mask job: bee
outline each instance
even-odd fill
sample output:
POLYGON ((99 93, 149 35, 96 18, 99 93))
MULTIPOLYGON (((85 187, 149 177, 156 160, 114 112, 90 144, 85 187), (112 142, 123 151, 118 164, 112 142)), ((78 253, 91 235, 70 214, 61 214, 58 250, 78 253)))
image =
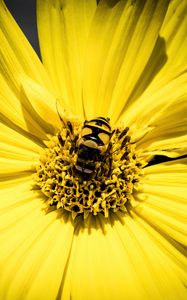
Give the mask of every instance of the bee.
POLYGON ((113 132, 112 133, 111 127, 109 123, 110 119, 108 118, 99 117, 88 121, 85 121, 79 136, 76 142, 76 146, 77 158, 75 163, 73 169, 74 174, 83 180, 88 180, 94 177, 96 173, 96 165, 104 161, 106 154, 109 154, 109 146, 111 137, 113 132))

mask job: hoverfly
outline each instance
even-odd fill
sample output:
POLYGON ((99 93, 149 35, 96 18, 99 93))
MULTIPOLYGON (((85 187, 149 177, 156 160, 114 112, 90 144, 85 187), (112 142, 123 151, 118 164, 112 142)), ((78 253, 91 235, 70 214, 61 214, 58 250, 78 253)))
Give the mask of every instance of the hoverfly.
POLYGON ((80 178, 85 180, 89 180, 94 176, 96 169, 96 164, 104 161, 105 157, 108 153, 110 141, 113 131, 112 133, 111 127, 109 123, 109 118, 99 117, 88 121, 85 121, 79 136, 76 143, 77 150, 77 159, 73 169, 75 174, 80 178))

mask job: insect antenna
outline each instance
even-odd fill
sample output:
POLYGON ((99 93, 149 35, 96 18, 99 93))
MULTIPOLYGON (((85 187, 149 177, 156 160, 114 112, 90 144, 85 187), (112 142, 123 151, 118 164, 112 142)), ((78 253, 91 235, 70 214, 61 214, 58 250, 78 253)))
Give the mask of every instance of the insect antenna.
POLYGON ((72 124, 70 121, 65 122, 63 118, 61 116, 58 109, 58 103, 56 100, 56 108, 59 118, 63 124, 66 129, 68 130, 67 135, 70 139, 73 144, 74 142, 74 137, 73 139, 74 132, 72 124), (69 135, 68 133, 69 131, 69 135))
POLYGON ((56 108, 59 118, 66 128, 66 125, 59 112, 57 103, 59 102, 56 100, 56 108))

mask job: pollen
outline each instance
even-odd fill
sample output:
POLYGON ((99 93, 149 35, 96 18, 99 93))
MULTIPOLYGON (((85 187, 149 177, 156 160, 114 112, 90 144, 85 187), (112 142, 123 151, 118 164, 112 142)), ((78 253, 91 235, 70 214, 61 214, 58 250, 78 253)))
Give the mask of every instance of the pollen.
POLYGON ((128 134, 129 128, 114 128, 108 148, 101 161, 93 162, 95 166, 94 176, 90 179, 79 178, 74 170, 77 160, 78 150, 77 143, 82 128, 82 124, 78 122, 68 122, 66 127, 65 124, 58 133, 52 136, 40 158, 39 164, 36 168, 35 182, 37 187, 44 196, 47 208, 57 210, 62 209, 67 211, 72 214, 73 220, 81 214, 85 220, 90 214, 95 215, 101 212, 107 219, 111 211, 115 213, 118 211, 126 212, 130 206, 134 206, 134 194, 140 178, 143 174, 143 168, 145 164, 136 148, 136 144, 131 142, 131 138, 128 134))

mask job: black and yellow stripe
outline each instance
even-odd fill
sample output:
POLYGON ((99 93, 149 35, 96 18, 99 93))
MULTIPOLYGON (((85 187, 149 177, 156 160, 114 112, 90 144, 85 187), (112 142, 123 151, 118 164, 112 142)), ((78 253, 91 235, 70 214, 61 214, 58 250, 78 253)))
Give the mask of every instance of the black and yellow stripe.
POLYGON ((90 120, 91 121, 85 121, 82 131, 82 136, 83 140, 92 140, 99 146, 105 145, 109 143, 110 138, 111 134, 111 128, 109 124, 109 119, 101 118, 103 117, 98 117, 98 118, 90 120))

